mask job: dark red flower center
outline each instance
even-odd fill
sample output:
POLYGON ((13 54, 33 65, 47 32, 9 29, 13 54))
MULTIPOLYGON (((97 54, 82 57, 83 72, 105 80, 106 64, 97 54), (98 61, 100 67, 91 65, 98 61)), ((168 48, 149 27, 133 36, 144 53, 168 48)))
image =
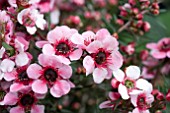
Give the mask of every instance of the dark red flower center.
POLYGON ((49 68, 50 69, 45 70, 44 75, 45 79, 49 82, 55 82, 58 76, 57 72, 53 69, 49 68))
POLYGON ((24 85, 28 85, 30 80, 30 79, 27 74, 25 69, 24 71, 21 71, 18 75, 18 79, 20 83, 21 81, 24 85))
POLYGON ((163 43, 163 44, 161 48, 161 50, 166 52, 169 51, 170 51, 170 40, 168 43, 164 42, 163 43))
POLYGON ((60 43, 56 46, 57 54, 64 55, 65 55, 69 53, 71 49, 69 45, 67 43, 63 42, 60 43))
POLYGON ((141 94, 143 95, 139 95, 137 99, 137 104, 138 108, 142 110, 146 110, 148 106, 148 105, 145 100, 146 96, 145 98, 145 95, 141 94))
POLYGON ((100 65, 101 64, 105 62, 106 60, 106 53, 102 51, 100 51, 96 54, 95 58, 95 62, 100 65))
POLYGON ((35 98, 30 94, 24 94, 20 99, 20 104, 24 107, 30 107, 34 104, 35 100, 35 98))

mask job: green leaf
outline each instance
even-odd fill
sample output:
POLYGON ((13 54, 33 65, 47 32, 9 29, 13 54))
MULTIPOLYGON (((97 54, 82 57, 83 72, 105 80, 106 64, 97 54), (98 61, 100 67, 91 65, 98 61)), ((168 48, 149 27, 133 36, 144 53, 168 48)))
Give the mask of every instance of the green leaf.
POLYGON ((10 56, 13 56, 15 53, 15 49, 11 46, 5 42, 2 42, 2 46, 6 49, 7 53, 9 53, 10 56))

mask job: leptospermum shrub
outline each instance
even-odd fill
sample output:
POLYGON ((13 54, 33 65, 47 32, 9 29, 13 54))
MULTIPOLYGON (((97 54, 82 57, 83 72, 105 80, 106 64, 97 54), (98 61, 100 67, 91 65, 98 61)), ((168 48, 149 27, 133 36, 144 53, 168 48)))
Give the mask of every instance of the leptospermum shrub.
POLYGON ((165 35, 160 35, 166 30, 162 25, 157 22, 156 18, 160 12, 160 5, 162 1, 156 0, 0 0, 0 113, 170 113, 170 108, 169 104, 170 98, 170 38, 165 35))

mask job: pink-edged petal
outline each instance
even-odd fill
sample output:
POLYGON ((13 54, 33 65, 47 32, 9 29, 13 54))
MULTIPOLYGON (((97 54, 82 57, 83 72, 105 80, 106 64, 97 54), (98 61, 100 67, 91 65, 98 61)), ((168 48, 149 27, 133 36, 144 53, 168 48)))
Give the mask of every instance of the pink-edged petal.
POLYGON ((47 86, 45 82, 40 80, 37 80, 33 82, 32 86, 32 90, 37 93, 43 94, 47 93, 47 90, 48 92, 47 86))
POLYGON ((4 98, 4 105, 15 105, 16 104, 18 100, 18 96, 17 93, 14 93, 10 92, 6 94, 4 98))
POLYGON ((110 36, 110 34, 108 30, 104 28, 102 29, 100 29, 96 34, 97 39, 102 41, 104 39, 108 37, 106 36, 110 36))
POLYGON ((71 88, 75 88, 75 84, 69 80, 66 81, 70 84, 70 86, 71 88))
POLYGON ((42 49, 43 54, 50 55, 55 55, 55 50, 51 44, 45 44, 42 49))
POLYGON ((136 82, 136 87, 144 91, 149 94, 150 93, 152 92, 153 88, 152 84, 147 81, 148 80, 142 79, 138 79, 136 82))
POLYGON ((95 70, 94 68, 93 76, 94 82, 98 84, 100 84, 102 81, 103 83, 103 81, 106 77, 108 73, 106 69, 102 68, 96 68, 95 70))
POLYGON ((149 110, 140 110, 137 108, 135 108, 132 113, 150 113, 149 110))
POLYGON ((94 32, 90 31, 87 31, 82 33, 82 37, 87 41, 90 41, 91 43, 91 39, 95 39, 95 35, 96 36, 94 32))
POLYGON ((16 64, 12 61, 8 59, 4 59, 1 63, 0 65, 0 69, 4 72, 11 72, 13 69, 15 65, 16 64))
POLYGON ((16 57, 15 61, 17 66, 24 66, 28 64, 30 59, 29 59, 28 55, 24 52, 20 53, 16 56, 16 57))
POLYGON ((50 90, 50 92, 54 97, 58 98, 66 94, 70 91, 71 88, 70 85, 67 81, 63 80, 59 80, 59 82, 58 80, 50 90))
POLYGON ((152 51, 151 54, 154 58, 159 59, 164 59, 166 56, 166 52, 154 51, 152 51))
POLYGON ((81 35, 77 33, 75 34, 71 37, 71 41, 75 44, 82 45, 84 45, 84 40, 82 36, 83 35, 81 35))
POLYGON ((167 52, 167 57, 170 58, 170 51, 167 52))
POLYGON ((63 56, 60 55, 55 57, 58 58, 60 62, 61 62, 66 65, 69 65, 71 63, 69 59, 63 56))
POLYGON ((69 56, 69 57, 71 61, 75 60, 79 60, 81 58, 83 51, 82 49, 77 49, 73 51, 69 56))
POLYGON ((91 56, 86 56, 83 61, 83 65, 86 70, 86 75, 88 75, 93 72, 93 71, 95 67, 94 61, 91 56))
POLYGON ((51 11, 50 14, 50 19, 52 24, 58 24, 60 19, 60 11, 57 7, 57 9, 51 11))
POLYGON ((31 110, 31 113, 44 113, 45 112, 45 108, 44 105, 34 105, 31 110))
POLYGON ((36 41, 36 46, 40 48, 44 48, 42 47, 46 44, 49 44, 49 42, 47 41, 38 41, 37 43, 36 41))
POLYGON ((91 42, 87 47, 86 50, 90 53, 94 53, 98 51, 98 49, 102 47, 102 43, 99 41, 95 41, 91 42))
POLYGON ((130 95, 131 102, 136 108, 137 105, 137 101, 138 95, 132 95, 131 97, 130 95))
POLYGON ((125 86, 121 84, 119 84, 118 89, 118 91, 123 99, 125 100, 129 99, 128 91, 126 87, 127 86, 125 86))
POLYGON ((130 91, 129 94, 130 95, 138 95, 144 92, 145 91, 134 89, 130 91))
POLYGON ((154 96, 152 94, 148 94, 146 98, 146 102, 149 104, 152 104, 150 103, 154 102, 154 96))
POLYGON ((4 74, 4 79, 9 82, 10 81, 17 79, 16 78, 17 73, 14 69, 14 71, 7 73, 4 74))
POLYGON ((126 74, 128 78, 132 79, 133 80, 138 79, 140 76, 140 68, 136 66, 132 66, 134 65, 127 67, 125 71, 126 74))
POLYGON ((112 101, 107 100, 109 101, 106 101, 102 102, 99 106, 100 109, 109 108, 113 108, 115 106, 110 102, 112 101))
POLYGON ((117 39, 111 36, 109 36, 105 38, 102 42, 104 46, 104 48, 111 51, 112 50, 118 50, 118 44, 119 44, 117 40, 115 40, 117 39))
POLYGON ((62 65, 60 61, 60 59, 56 58, 58 57, 46 55, 44 54, 40 54, 38 57, 39 65, 40 63, 43 67, 50 66, 51 66, 55 68, 61 67, 62 65))
POLYGON ((17 92, 23 88, 24 87, 23 84, 15 83, 13 83, 10 87, 10 92, 17 92))
POLYGON ((114 101, 114 100, 118 100, 120 98, 120 94, 116 92, 109 92, 109 98, 114 101))
POLYGON ((157 49, 157 44, 155 43, 150 43, 145 46, 149 49, 157 49))
POLYGON ((117 51, 113 51, 109 58, 109 60, 107 60, 108 64, 108 67, 112 70, 116 70, 120 68, 123 64, 123 58, 119 51, 115 50, 117 51))
POLYGON ((122 82, 124 80, 125 76, 124 72, 120 69, 113 71, 113 74, 117 81, 118 80, 120 82, 122 82))
POLYGON ((42 70, 42 67, 37 64, 31 64, 27 69, 27 73, 29 78, 36 79, 38 79, 41 75, 40 71, 42 70))
POLYGON ((62 67, 58 69, 58 72, 61 77, 65 79, 69 79, 72 75, 72 70, 71 66, 65 65, 62 66, 62 67))
POLYGON ((24 109, 22 107, 16 106, 18 107, 14 107, 10 109, 10 113, 25 113, 24 109))
POLYGON ((63 37, 63 34, 60 28, 58 27, 57 26, 54 30, 50 31, 47 35, 47 39, 49 42, 55 44, 53 43, 57 43, 55 42, 59 40, 63 37))

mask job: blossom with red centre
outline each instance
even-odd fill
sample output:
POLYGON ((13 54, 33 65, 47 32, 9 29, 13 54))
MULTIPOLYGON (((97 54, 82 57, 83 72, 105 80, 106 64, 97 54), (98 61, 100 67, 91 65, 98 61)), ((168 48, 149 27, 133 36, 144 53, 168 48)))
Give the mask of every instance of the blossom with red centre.
POLYGON ((151 108, 151 105, 154 100, 154 96, 151 94, 152 90, 152 89, 146 91, 142 91, 138 94, 136 95, 131 95, 131 103, 134 105, 135 109, 133 111, 133 113, 137 113, 135 112, 134 111, 139 111, 139 113, 141 112, 144 113, 142 112, 146 113, 150 111, 147 109, 151 108))
POLYGON ((28 76, 26 72, 27 68, 27 66, 22 66, 24 67, 20 67, 14 68, 12 72, 7 73, 4 75, 4 79, 7 81, 13 81, 13 83, 10 87, 10 91, 12 92, 16 92, 22 90, 26 90, 30 88, 33 80, 30 78, 28 76))
POLYGON ((28 68, 27 72, 29 77, 35 80, 32 85, 32 90, 37 93, 42 94, 46 94, 48 90, 47 86, 48 87, 50 88, 50 93, 55 97, 60 97, 68 93, 70 90, 72 86, 71 85, 69 79, 71 77, 72 73, 72 69, 70 66, 62 64, 57 60, 55 56, 50 56, 42 54, 40 54, 38 58, 39 62, 40 65, 36 64, 31 64, 28 68))
POLYGON ((116 92, 109 92, 109 100, 102 102, 99 106, 100 109, 107 108, 114 108, 117 103, 115 105, 114 101, 118 100, 120 98, 120 94, 116 92))
POLYGON ((15 7, 15 8, 19 6, 28 7, 31 5, 34 5, 40 2, 40 0, 8 0, 9 4, 13 7, 15 7))
POLYGON ((43 96, 38 96, 40 95, 32 92, 33 91, 27 90, 29 91, 24 91, 16 93, 12 93, 12 92, 7 93, 5 97, 4 98, 4 105, 11 105, 15 106, 10 109, 10 113, 24 113, 30 111, 30 113, 44 113, 44 105, 37 105, 38 99, 42 99, 43 96))
POLYGON ((42 14, 40 14, 38 10, 31 8, 26 8, 28 9, 24 9, 20 12, 19 13, 17 17, 18 22, 26 27, 28 33, 32 35, 35 34, 35 33, 37 30, 36 26, 42 30, 46 29, 45 28, 46 23, 46 19, 45 21, 43 17, 45 16, 42 14))
POLYGON ((10 17, 7 13, 7 12, 3 10, 2 12, 0 9, 0 31, 1 33, 0 38, 1 38, 8 43, 11 39, 10 36, 12 36, 13 32, 13 26, 14 26, 12 21, 10 17))
POLYGON ((90 43, 86 48, 86 52, 87 51, 89 55, 86 56, 83 60, 83 65, 86 70, 86 75, 93 73, 93 76, 94 82, 99 84, 100 83, 105 79, 110 79, 112 74, 112 71, 115 70, 119 69, 122 65, 123 61, 122 55, 119 53, 118 48, 118 43, 116 39, 110 35, 110 33, 105 29, 101 29, 96 33, 95 40, 90 43))
POLYGON ((61 27, 57 27, 48 33, 47 38, 48 41, 40 41, 35 44, 39 47, 42 47, 42 50, 43 54, 44 54, 57 57, 61 62, 67 65, 70 64, 70 59, 71 61, 75 60, 79 60, 82 54, 82 49, 76 47, 78 46, 71 41, 71 36, 76 33, 77 33, 77 30, 73 29, 68 28, 70 27, 64 26, 59 26, 61 27))
POLYGON ((135 66, 130 66, 126 68, 125 73, 121 70, 119 69, 115 71, 113 71, 113 74, 114 76, 120 83, 118 87, 118 91, 123 99, 126 100, 130 98, 130 95, 138 94, 139 92, 144 91, 152 90, 152 87, 153 89, 151 82, 150 84, 147 80, 140 78, 142 79, 139 79, 140 75, 140 71, 139 67, 135 66))
POLYGON ((151 43, 147 44, 146 48, 147 46, 147 48, 151 49, 151 54, 154 58, 159 59, 163 59, 167 57, 170 58, 170 38, 165 38, 161 39, 158 43, 151 43))

